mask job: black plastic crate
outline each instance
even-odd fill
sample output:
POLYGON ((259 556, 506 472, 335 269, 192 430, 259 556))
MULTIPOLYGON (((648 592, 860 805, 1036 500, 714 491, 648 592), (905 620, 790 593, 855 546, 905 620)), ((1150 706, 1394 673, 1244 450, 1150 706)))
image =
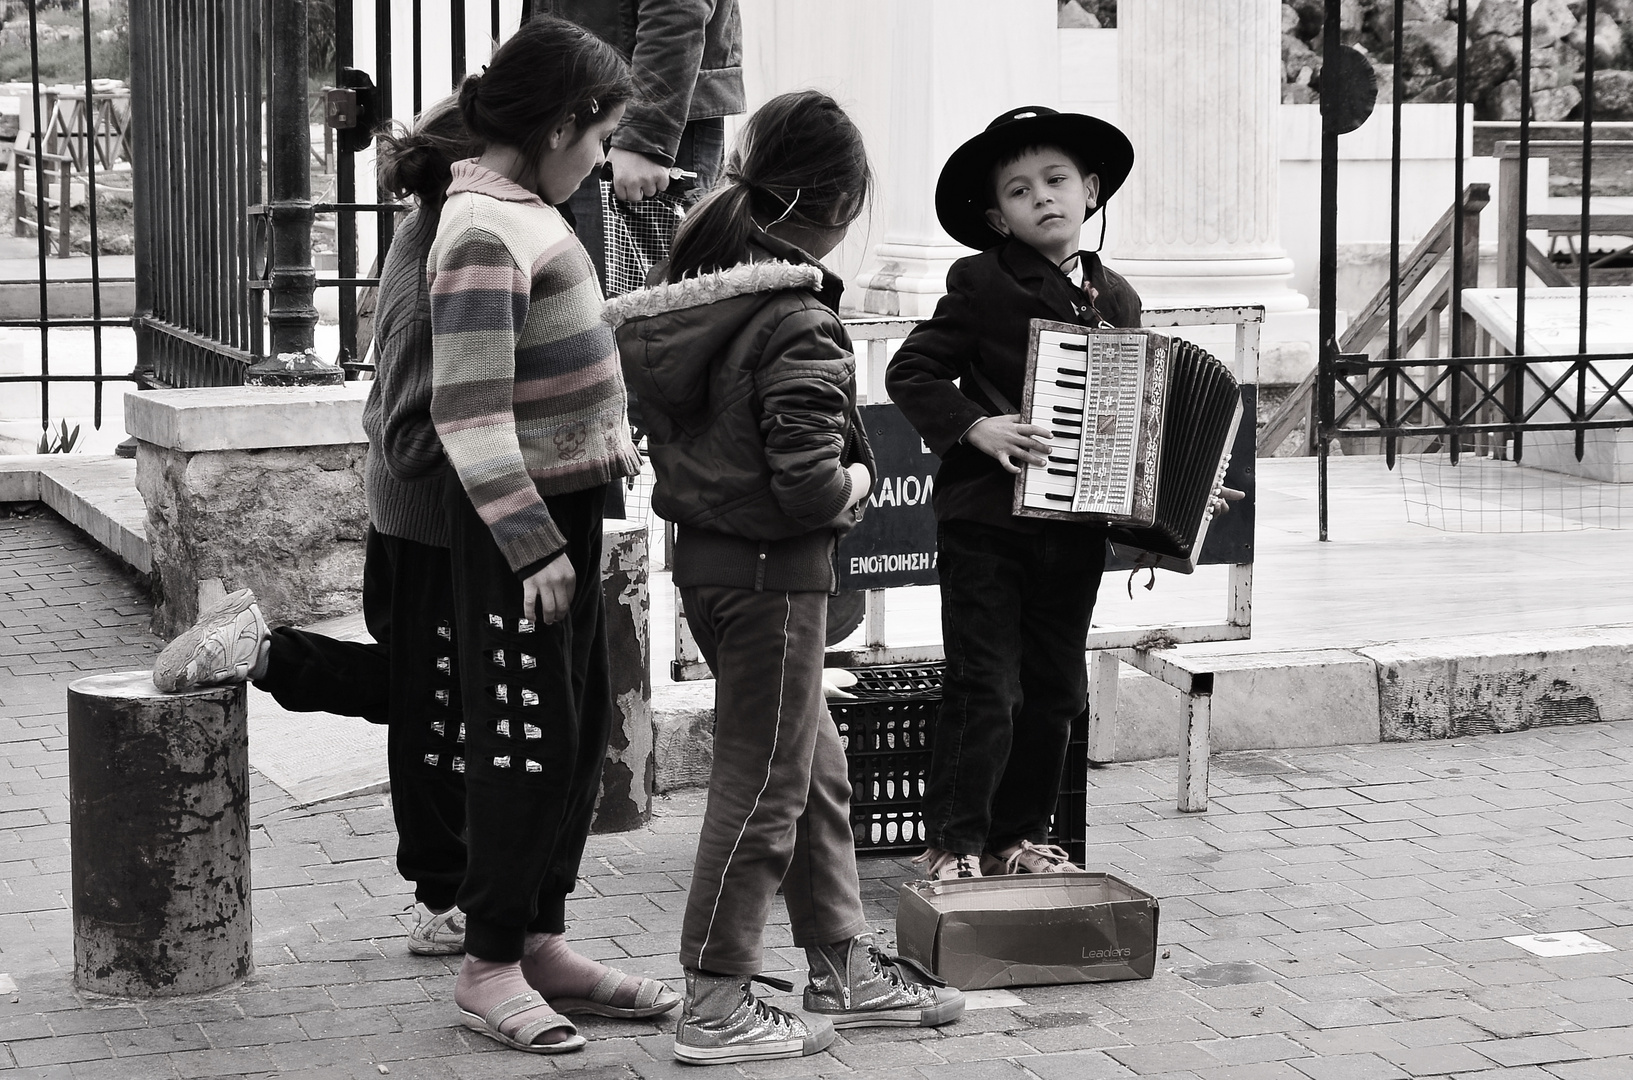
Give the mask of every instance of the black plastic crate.
MULTIPOLYGON (((936 718, 940 708, 942 667, 938 664, 889 666, 854 669, 859 681, 851 690, 856 700, 830 700, 829 707, 845 746, 852 788, 851 821, 858 854, 916 854, 926 847, 921 805, 930 762, 936 718)), ((1066 849, 1073 862, 1083 865, 1086 832, 1087 750, 1087 711, 1073 721, 1068 757, 1053 822, 1051 841, 1066 849)))

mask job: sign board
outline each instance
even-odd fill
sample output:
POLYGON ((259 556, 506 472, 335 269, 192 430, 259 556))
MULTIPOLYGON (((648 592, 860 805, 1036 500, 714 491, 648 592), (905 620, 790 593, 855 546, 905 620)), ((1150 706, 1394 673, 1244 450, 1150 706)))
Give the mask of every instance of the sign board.
POLYGON ((844 537, 838 549, 839 587, 845 591, 936 584, 936 523, 931 505, 935 475, 940 463, 894 404, 860 405, 860 417, 876 458, 877 482, 869 495, 863 520, 844 537))

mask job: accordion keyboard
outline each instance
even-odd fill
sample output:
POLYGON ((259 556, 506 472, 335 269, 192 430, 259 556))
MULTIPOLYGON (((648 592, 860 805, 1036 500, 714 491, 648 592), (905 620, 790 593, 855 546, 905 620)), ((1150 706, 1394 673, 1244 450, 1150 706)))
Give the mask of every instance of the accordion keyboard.
POLYGON ((1137 334, 1084 336, 1043 331, 1039 335, 1031 394, 1030 422, 1049 429, 1051 449, 1045 464, 1025 468, 1022 504, 1029 507, 1078 513, 1129 514, 1134 498, 1134 458, 1139 404, 1143 391, 1145 337, 1137 334))

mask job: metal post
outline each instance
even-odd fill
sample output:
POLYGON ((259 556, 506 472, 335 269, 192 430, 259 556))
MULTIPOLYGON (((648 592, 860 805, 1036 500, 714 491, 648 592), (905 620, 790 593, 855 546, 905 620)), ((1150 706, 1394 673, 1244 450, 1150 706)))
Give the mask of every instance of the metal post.
POLYGON ((256 385, 311 385, 343 382, 342 369, 319 358, 313 345, 318 314, 313 301, 316 277, 311 258, 312 205, 310 194, 310 144, 307 97, 308 0, 280 0, 271 7, 269 31, 270 41, 269 159, 270 279, 270 354, 249 366, 245 382, 256 385))
MULTIPOLYGON (((1329 430, 1334 418, 1334 365, 1338 347, 1336 339, 1336 232, 1338 169, 1338 127, 1334 114, 1335 102, 1329 104, 1330 95, 1323 95, 1321 104, 1322 124, 1322 160, 1320 188, 1319 323, 1318 371, 1316 388, 1315 443, 1318 462, 1318 499, 1319 541, 1328 540, 1328 474, 1329 430)), ((1337 71, 1339 51, 1342 45, 1340 27, 1341 0, 1326 0, 1323 35, 1324 68, 1337 71)))

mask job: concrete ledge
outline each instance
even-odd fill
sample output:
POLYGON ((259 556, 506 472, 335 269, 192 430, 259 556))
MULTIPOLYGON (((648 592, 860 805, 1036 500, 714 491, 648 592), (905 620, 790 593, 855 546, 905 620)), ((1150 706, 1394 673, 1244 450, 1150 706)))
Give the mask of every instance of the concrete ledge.
POLYGON ((180 452, 298 448, 368 442, 361 425, 362 408, 373 382, 361 381, 321 387, 225 387, 142 392, 125 396, 125 424, 127 433, 142 441, 180 452))
POLYGON ((1515 731, 1541 726, 1633 718, 1633 626, 1612 626, 1549 634, 1508 633, 1391 644, 1357 650, 1376 664, 1382 740, 1397 741, 1515 731))
POLYGON ((0 457, 0 502, 40 501, 89 535, 104 548, 144 575, 152 572, 151 554, 145 530, 145 505, 135 486, 135 461, 111 455, 20 455, 0 457))
MULTIPOLYGON (((1381 726, 1376 667, 1372 660, 1347 650, 1247 653, 1214 657, 1181 650, 1191 665, 1214 671, 1210 744, 1214 751, 1303 747, 1377 742, 1381 726)), ((1126 665, 1121 665, 1118 687, 1119 703, 1115 747, 1116 760, 1145 760, 1184 752, 1185 704, 1179 691, 1126 665)))

